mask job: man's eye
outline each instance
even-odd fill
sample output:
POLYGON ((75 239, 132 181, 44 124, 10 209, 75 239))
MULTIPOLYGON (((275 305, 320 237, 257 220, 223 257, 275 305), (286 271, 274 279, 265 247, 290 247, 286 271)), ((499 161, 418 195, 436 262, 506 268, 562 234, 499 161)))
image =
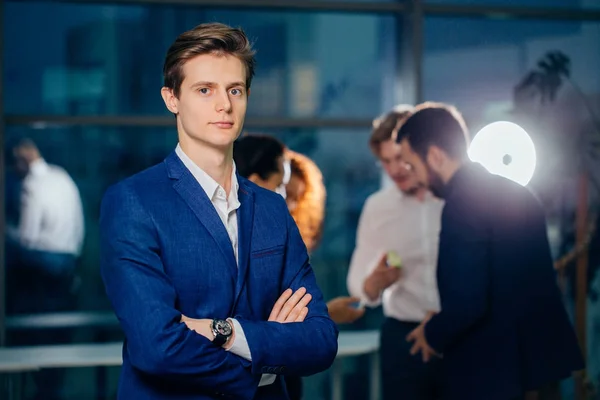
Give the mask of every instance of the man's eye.
POLYGON ((243 92, 239 89, 235 88, 233 89, 231 89, 231 94, 232 94, 236 96, 243 94, 241 93, 243 92))
POLYGON ((207 94, 209 93, 209 89, 207 88, 201 88, 200 87, 199 92, 203 94, 207 94))

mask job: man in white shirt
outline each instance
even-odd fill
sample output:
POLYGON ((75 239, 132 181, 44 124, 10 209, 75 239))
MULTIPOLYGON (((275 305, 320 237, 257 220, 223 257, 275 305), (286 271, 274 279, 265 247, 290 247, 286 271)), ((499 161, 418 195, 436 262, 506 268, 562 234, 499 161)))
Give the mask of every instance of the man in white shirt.
MULTIPOLYGON (((76 261, 81 252, 84 236, 84 221, 82 204, 78 188, 73 180, 65 170, 60 167, 48 164, 42 157, 36 145, 31 139, 22 138, 11 146, 17 174, 23 179, 21 185, 18 226, 7 227, 11 246, 13 262, 7 267, 7 312, 11 314, 21 314, 64 311, 73 309, 75 304, 74 281, 76 261)), ((34 376, 38 392, 37 398, 52 399, 59 398, 63 375, 62 371, 50 370, 38 372, 34 376)), ((28 345, 65 343, 69 341, 68 332, 54 330, 50 332, 22 332, 11 339, 11 345, 28 345)))
MULTIPOLYGON (((13 230, 13 235, 22 247, 28 250, 67 255, 76 257, 80 255, 84 237, 84 224, 82 204, 79 191, 74 181, 64 169, 58 166, 48 164, 41 155, 35 143, 30 139, 21 139, 14 145, 13 152, 16 163, 16 170, 23 178, 21 196, 20 220, 18 228, 18 232, 13 230)), ((55 272, 59 272, 60 266, 54 266, 55 272)))
POLYGON ((15 294, 26 293, 15 298, 8 297, 8 308, 10 313, 26 313, 60 311, 73 306, 71 292, 77 257, 80 255, 84 237, 84 221, 82 204, 78 188, 70 176, 63 168, 49 164, 43 159, 37 146, 31 139, 21 138, 12 147, 16 173, 22 177, 18 226, 8 226, 8 235, 16 250, 15 262, 10 267, 9 276, 14 277, 15 294))
POLYGON ((435 398, 439 362, 424 364, 420 358, 410 355, 410 344, 405 340, 408 334, 432 313, 438 312, 440 307, 436 281, 436 266, 442 202, 435 198, 424 188, 418 185, 413 173, 406 166, 401 156, 400 147, 394 140, 394 135, 411 108, 407 106, 398 106, 388 114, 374 121, 374 127, 370 140, 370 147, 393 184, 380 190, 369 197, 364 205, 357 232, 356 247, 353 254, 347 281, 349 293, 362 299, 362 303, 370 307, 382 305, 385 318, 381 333, 381 363, 383 399, 429 400, 435 398), (387 266, 387 254, 393 250, 401 259, 401 267, 387 266))

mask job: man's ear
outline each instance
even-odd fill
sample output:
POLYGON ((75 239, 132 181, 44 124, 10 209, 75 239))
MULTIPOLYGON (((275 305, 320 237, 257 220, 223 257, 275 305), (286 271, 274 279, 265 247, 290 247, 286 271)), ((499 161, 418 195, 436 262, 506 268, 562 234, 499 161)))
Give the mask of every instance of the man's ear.
POLYGON ((260 177, 257 173, 253 173, 248 177, 248 181, 249 180, 254 183, 260 186, 261 186, 262 179, 260 177))
POLYGON ((443 166, 446 160, 446 156, 445 152, 438 147, 431 145, 427 153, 427 162, 435 171, 439 171, 443 166))
POLYGON ((178 114, 178 100, 174 94, 172 88, 162 87, 161 91, 161 95, 166 106, 169 111, 176 115, 178 114))
POLYGON ((249 97, 251 92, 251 91, 249 88, 247 92, 247 97, 249 97))

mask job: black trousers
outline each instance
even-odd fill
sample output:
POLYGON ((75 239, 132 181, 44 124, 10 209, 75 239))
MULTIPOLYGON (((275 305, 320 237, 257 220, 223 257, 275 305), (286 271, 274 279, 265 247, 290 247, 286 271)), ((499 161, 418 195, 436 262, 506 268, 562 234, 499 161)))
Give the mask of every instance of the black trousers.
POLYGON ((301 400, 303 392, 302 383, 302 377, 296 376, 285 376, 286 387, 287 389, 290 400, 301 400))
POLYGON ((382 389, 383 400, 434 400, 438 398, 439 394, 441 360, 437 359, 431 360, 427 363, 422 362, 421 353, 411 357, 410 350, 413 344, 406 341, 406 336, 417 327, 418 323, 400 321, 387 317, 382 324, 380 350, 382 389))

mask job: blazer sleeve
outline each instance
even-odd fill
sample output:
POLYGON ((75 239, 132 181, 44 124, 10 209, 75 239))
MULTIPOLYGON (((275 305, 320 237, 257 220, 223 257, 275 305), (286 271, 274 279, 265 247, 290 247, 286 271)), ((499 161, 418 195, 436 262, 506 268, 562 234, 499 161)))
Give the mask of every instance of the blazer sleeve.
POLYGON ((485 315, 489 307, 488 295, 490 285, 488 227, 481 204, 475 205, 465 199, 454 199, 451 204, 447 203, 442 214, 442 227, 440 235, 437 277, 441 303, 441 311, 425 324, 425 334, 429 345, 441 354, 466 331, 485 315))
MULTIPOLYGON (((295 223, 286 208, 281 214, 285 216, 287 233, 285 263, 283 273, 282 287, 296 290, 304 286, 313 297, 308 306, 309 313, 302 323, 283 323, 237 319, 242 326, 252 354, 252 369, 254 373, 264 373, 287 374, 305 376, 324 371, 331 366, 336 356, 338 345, 337 341, 338 331, 334 322, 329 317, 327 307, 312 270, 306 248, 295 223)), ((285 204, 282 200, 283 208, 285 204)))
POLYGON ((143 207, 138 196, 132 187, 123 183, 108 189, 101 206, 100 228, 101 248, 101 272, 107 293, 125 334, 127 355, 133 367, 145 373, 194 387, 203 392, 225 395, 242 399, 251 399, 254 395, 261 377, 252 373, 249 366, 244 367, 240 358, 215 346, 209 340, 189 329, 180 321, 181 313, 176 307, 176 293, 164 268, 161 258, 160 241, 151 216, 143 207))

